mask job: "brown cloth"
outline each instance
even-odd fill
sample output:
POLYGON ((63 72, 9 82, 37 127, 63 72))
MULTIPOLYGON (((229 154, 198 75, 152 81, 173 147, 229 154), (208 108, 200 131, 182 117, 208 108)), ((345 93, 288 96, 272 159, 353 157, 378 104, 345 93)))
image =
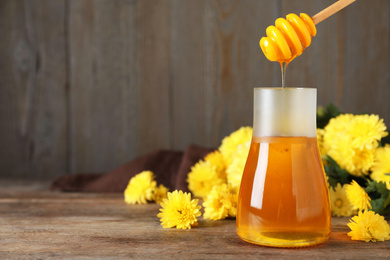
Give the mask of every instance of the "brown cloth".
POLYGON ((184 191, 188 191, 188 185, 186 181, 188 173, 193 165, 214 149, 201 147, 194 145, 189 145, 184 152, 180 151, 160 150, 153 152, 135 159, 105 174, 89 173, 70 174, 61 176, 53 181, 51 185, 51 190, 57 190, 73 192, 123 192, 126 188, 130 179, 137 174, 146 170, 152 171, 156 177, 157 185, 162 184, 167 187, 172 191, 176 189, 184 191))

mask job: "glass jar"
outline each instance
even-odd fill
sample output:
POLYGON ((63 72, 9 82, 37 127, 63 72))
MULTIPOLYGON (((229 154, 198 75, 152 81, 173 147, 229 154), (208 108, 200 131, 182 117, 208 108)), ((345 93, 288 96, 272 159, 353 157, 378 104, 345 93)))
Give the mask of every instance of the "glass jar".
POLYGON ((240 187, 236 225, 239 237, 248 242, 261 245, 277 247, 299 247, 315 245, 325 242, 329 238, 331 230, 331 216, 328 191, 325 174, 318 148, 316 134, 316 89, 310 88, 255 88, 254 93, 254 107, 253 136, 240 187))

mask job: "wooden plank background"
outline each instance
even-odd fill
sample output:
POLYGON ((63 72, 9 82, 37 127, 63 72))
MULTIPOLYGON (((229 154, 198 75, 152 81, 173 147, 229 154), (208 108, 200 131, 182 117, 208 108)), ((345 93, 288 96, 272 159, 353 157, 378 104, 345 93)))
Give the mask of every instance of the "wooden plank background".
MULTIPOLYGON (((291 12, 305 12, 312 15, 334 2, 329 0, 126 0, 119 1, 67 0, 39 0, 35 1, 1 0, 0 8, 0 177, 49 179, 65 173, 80 172, 102 172, 110 170, 131 159, 157 149, 184 149, 190 143, 217 148, 223 137, 241 126, 252 124, 252 93, 254 87, 281 85, 279 64, 267 61, 258 47, 258 41, 275 19, 291 12)), ((318 34, 303 55, 292 62, 287 71, 287 84, 291 86, 318 87, 318 104, 325 105, 332 102, 345 112, 360 113, 365 112, 379 114, 390 127, 390 2, 386 0, 360 0, 317 26, 318 34)))

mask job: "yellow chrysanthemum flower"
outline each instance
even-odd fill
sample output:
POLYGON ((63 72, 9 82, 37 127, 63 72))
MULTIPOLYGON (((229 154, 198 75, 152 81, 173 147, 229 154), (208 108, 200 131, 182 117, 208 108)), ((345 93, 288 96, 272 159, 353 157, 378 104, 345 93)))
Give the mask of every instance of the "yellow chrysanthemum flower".
POLYGON ((352 240, 359 240, 367 242, 371 241, 373 242, 389 240, 390 238, 390 227, 384 218, 384 217, 379 215, 372 211, 366 211, 362 212, 360 211, 357 216, 353 217, 348 225, 351 230, 348 234, 352 240))
POLYGON ((374 162, 374 158, 375 150, 373 149, 370 150, 366 149, 356 149, 351 146, 350 147, 351 139, 346 137, 346 138, 338 142, 338 146, 328 152, 328 155, 332 157, 339 165, 341 168, 345 169, 352 175, 359 177, 367 175, 374 162))
POLYGON ((321 156, 324 156, 328 153, 325 151, 324 144, 324 132, 326 132, 322 129, 319 129, 318 127, 317 132, 317 140, 319 151, 321 156))
POLYGON ((326 153, 327 153, 336 146, 338 141, 343 139, 348 128, 348 126, 351 120, 353 120, 354 115, 350 114, 343 114, 331 119, 324 129, 323 142, 323 146, 326 153))
POLYGON ((216 167, 216 171, 221 173, 222 175, 225 174, 225 165, 224 160, 222 155, 219 151, 215 151, 206 155, 206 156, 204 159, 204 160, 209 162, 216 167))
POLYGON ((205 207, 204 218, 214 220, 224 219, 229 216, 235 217, 237 212, 237 198, 236 194, 232 190, 232 186, 225 184, 221 184, 223 185, 214 186, 203 204, 204 209, 205 207))
POLYGON ((346 192, 347 197, 354 209, 361 210, 367 210, 368 208, 372 208, 370 201, 372 200, 370 198, 364 189, 354 180, 350 184, 346 184, 345 190, 346 192))
POLYGON ((153 200, 153 195, 156 185, 156 181, 154 181, 154 174, 150 171, 144 171, 131 178, 127 187, 124 192, 124 199, 127 204, 147 204, 147 201, 153 200))
POLYGON ((381 147, 376 150, 375 158, 372 170, 371 178, 376 181, 378 182, 382 182, 386 183, 386 186, 390 191, 390 145, 388 144, 387 144, 383 147, 381 147))
POLYGON ((153 195, 153 200, 157 203, 161 203, 164 198, 167 198, 167 194, 169 190, 168 188, 161 184, 159 186, 155 188, 153 195))
POLYGON ((160 218, 161 224, 164 228, 170 228, 175 227, 178 229, 191 229, 191 227, 198 225, 197 217, 201 216, 201 207, 198 203, 197 199, 191 199, 191 194, 176 190, 171 193, 169 192, 167 196, 169 198, 163 200, 160 211, 162 211, 156 216, 160 218))
POLYGON ((247 142, 251 140, 252 136, 252 128, 250 127, 241 127, 241 128, 231 134, 223 139, 222 142, 221 146, 219 147, 219 151, 220 151, 224 159, 226 167, 232 163, 233 159, 233 155, 239 145, 245 144, 247 142))
POLYGON ((228 212, 229 217, 233 217, 235 218, 237 214, 238 200, 238 194, 239 190, 238 189, 233 187, 229 187, 231 195, 231 198, 232 206, 229 210, 229 214, 228 212))
POLYGON ((346 169, 351 169, 351 173, 355 173, 352 175, 359 176, 365 176, 367 175, 374 162, 374 157, 375 151, 374 149, 368 150, 370 149, 355 149, 354 151, 354 155, 352 158, 352 164, 347 167, 346 169))
POLYGON ((233 158, 232 162, 228 167, 226 171, 227 175, 227 179, 228 183, 232 185, 232 187, 238 189, 240 186, 241 181, 246 162, 250 147, 250 141, 238 146, 235 152, 233 153, 232 158, 233 158))
POLYGON ((353 140, 351 144, 352 146, 361 149, 375 149, 378 145, 378 141, 380 141, 383 137, 387 136, 386 127, 382 119, 380 119, 378 115, 369 115, 365 114, 363 115, 356 115, 350 124, 348 128, 348 132, 352 139, 353 140))
POLYGON ((189 185, 188 187, 191 192, 197 197, 202 197, 202 198, 207 196, 211 190, 213 186, 221 184, 226 182, 225 173, 218 172, 215 165, 213 165, 208 161, 203 161, 201 160, 192 167, 191 166, 191 171, 188 175, 187 181, 189 185))
POLYGON ((330 120, 328 124, 324 129, 323 142, 323 150, 329 155, 340 165, 340 167, 345 169, 351 174, 355 176, 362 176, 367 175, 374 162, 374 157, 375 149, 378 145, 379 140, 383 137, 387 135, 386 128, 382 119, 375 115, 360 115, 344 114, 330 120))
POLYGON ((348 199, 346 193, 345 188, 345 184, 343 187, 339 182, 335 188, 329 188, 330 201, 331 207, 331 211, 333 216, 341 217, 342 216, 347 217, 352 215, 356 213, 348 199))

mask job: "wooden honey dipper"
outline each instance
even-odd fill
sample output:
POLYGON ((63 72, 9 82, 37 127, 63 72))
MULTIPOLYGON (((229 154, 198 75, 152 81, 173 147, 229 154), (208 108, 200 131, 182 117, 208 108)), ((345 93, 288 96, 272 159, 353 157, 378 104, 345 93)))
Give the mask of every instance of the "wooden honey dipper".
POLYGON ((288 63, 296 57, 303 53, 304 50, 311 44, 311 40, 316 34, 316 29, 315 25, 319 23, 357 0, 340 0, 311 17, 304 13, 299 16, 295 14, 287 14, 286 19, 282 18, 278 18, 275 23, 275 26, 272 25, 268 27, 266 31, 267 37, 262 37, 259 44, 266 57, 271 61, 277 61, 280 63, 288 63))

